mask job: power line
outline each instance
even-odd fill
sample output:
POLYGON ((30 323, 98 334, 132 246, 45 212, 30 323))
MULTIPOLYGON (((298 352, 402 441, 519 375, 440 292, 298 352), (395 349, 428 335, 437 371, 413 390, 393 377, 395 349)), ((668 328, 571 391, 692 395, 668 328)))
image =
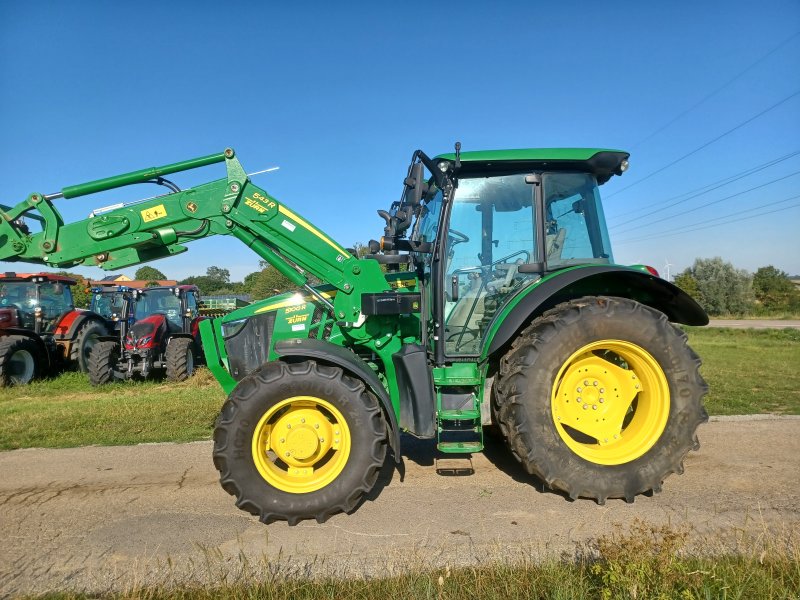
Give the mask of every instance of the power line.
POLYGON ((767 186, 794 176, 800 174, 800 170, 766 182, 707 203, 687 210, 675 215, 669 215, 639 226, 618 232, 618 234, 624 234, 641 228, 650 226, 678 216, 682 216, 686 214, 691 213, 706 207, 711 206, 730 199, 767 186))
POLYGON ((710 225, 705 224, 709 223, 759 209, 764 207, 783 203, 800 197, 800 194, 775 202, 771 202, 761 206, 733 213, 698 223, 699 227, 687 228, 680 228, 680 231, 675 232, 675 229, 667 230, 662 233, 624 240, 615 241, 614 244, 625 244, 679 235, 730 224, 746 220, 758 218, 767 215, 792 209, 793 208, 800 207, 800 203, 750 216, 744 217, 710 225))
POLYGON ((739 72, 733 77, 697 102, 679 114, 664 125, 648 135, 643 139, 633 145, 630 149, 634 149, 663 131, 687 114, 701 105, 727 87, 779 50, 800 34, 800 30, 782 41, 778 45, 745 68, 739 72))
POLYGON ((797 90, 774 104, 705 143, 684 155, 640 179, 626 187, 613 193, 606 197, 607 200, 649 179, 659 173, 669 168, 702 150, 733 132, 741 128, 800 94, 800 90, 797 90))
MULTIPOLYGON (((614 229, 663 211, 720 188, 728 184, 742 179, 800 154, 799 150, 751 168, 736 175, 732 175, 722 179, 666 199, 660 202, 668 202, 673 199, 677 201, 639 216, 633 217, 623 222, 611 226, 610 229, 614 229)), ((635 213, 641 211, 632 211, 635 213)))

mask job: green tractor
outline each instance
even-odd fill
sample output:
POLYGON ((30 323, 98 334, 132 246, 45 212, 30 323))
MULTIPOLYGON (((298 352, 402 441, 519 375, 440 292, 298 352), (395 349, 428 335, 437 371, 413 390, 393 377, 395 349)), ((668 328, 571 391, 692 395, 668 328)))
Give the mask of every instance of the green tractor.
POLYGON ((699 448, 695 429, 708 418, 701 401, 708 388, 699 373, 700 361, 675 323, 705 325, 708 316, 689 296, 645 266, 614 264, 598 187, 628 168, 628 153, 601 149, 529 149, 461 153, 458 143, 455 152, 431 158, 416 150, 406 174, 400 199, 379 215, 385 220, 384 237, 369 244, 370 254, 360 258, 251 182, 232 151, 67 187, 52 195, 33 194, 14 207, 0 207, 0 260, 36 262, 60 268, 89 263, 111 270, 183 252, 187 242, 212 235, 232 235, 296 284, 298 290, 257 302, 199 326, 207 364, 228 395, 215 425, 213 457, 223 488, 236 497, 236 505, 264 521, 315 519, 322 522, 334 513, 354 511, 376 485, 379 471, 390 455, 401 462, 401 432, 436 441, 439 452, 460 455, 482 451, 484 426, 494 425, 525 470, 572 498, 633 500, 637 494, 659 490, 666 476, 681 471, 687 451, 699 448), (226 178, 181 191, 173 183, 165 196, 98 211, 88 220, 63 225, 52 200, 70 198, 146 181, 163 182, 164 175, 220 162, 227 164, 226 178), (14 224, 31 211, 43 217, 43 232, 27 235, 14 224), (325 283, 311 287, 309 274, 325 283))

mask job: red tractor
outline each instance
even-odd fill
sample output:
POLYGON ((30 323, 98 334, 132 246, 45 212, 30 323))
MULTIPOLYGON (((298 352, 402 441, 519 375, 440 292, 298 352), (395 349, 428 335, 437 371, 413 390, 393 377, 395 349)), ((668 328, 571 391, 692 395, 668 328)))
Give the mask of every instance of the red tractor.
POLYGON ((94 347, 90 357, 88 370, 90 381, 94 386, 118 380, 149 377, 156 374, 164 374, 169 381, 183 381, 193 373, 195 366, 202 358, 199 337, 199 322, 204 318, 199 315, 199 290, 196 286, 182 285, 173 287, 153 287, 140 290, 129 290, 123 295, 119 314, 128 317, 119 319, 116 335, 101 338, 94 347))
POLYGON ((82 371, 88 371, 90 350, 99 338, 108 335, 109 328, 105 320, 94 312, 79 309, 75 309, 71 289, 77 282, 67 277, 47 273, 27 274, 6 273, 0 275, 0 386, 26 384, 38 377, 57 373, 62 370, 76 368, 82 371))

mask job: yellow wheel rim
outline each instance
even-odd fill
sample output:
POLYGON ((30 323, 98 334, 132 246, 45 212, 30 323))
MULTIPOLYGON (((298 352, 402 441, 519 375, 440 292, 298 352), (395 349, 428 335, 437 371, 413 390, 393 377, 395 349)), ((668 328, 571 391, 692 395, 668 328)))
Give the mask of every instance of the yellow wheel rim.
POLYGON ((351 447, 351 435, 346 422, 340 411, 327 401, 312 396, 297 396, 283 400, 268 410, 261 418, 255 428, 252 440, 252 453, 255 465, 263 478, 274 487, 286 492, 299 494, 316 491, 331 483, 342 471, 347 463, 351 447))
POLYGON ((661 436, 667 424, 670 406, 670 394, 667 379, 660 365, 646 350, 630 342, 615 340, 602 340, 584 346, 569 357, 560 370, 553 387, 551 399, 552 416, 560 437, 575 454, 588 461, 604 465, 619 465, 635 460, 647 452, 661 436))

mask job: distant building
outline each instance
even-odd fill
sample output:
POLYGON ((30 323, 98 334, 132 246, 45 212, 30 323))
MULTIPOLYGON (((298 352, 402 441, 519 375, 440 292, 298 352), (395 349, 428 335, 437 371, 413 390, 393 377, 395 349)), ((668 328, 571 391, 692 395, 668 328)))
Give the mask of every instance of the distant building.
POLYGON ((93 288, 98 287, 114 287, 122 285, 132 288, 141 289, 148 287, 148 284, 154 284, 160 286, 173 286, 177 285, 177 280, 134 280, 123 274, 111 275, 105 277, 100 280, 89 280, 89 286, 93 288))

